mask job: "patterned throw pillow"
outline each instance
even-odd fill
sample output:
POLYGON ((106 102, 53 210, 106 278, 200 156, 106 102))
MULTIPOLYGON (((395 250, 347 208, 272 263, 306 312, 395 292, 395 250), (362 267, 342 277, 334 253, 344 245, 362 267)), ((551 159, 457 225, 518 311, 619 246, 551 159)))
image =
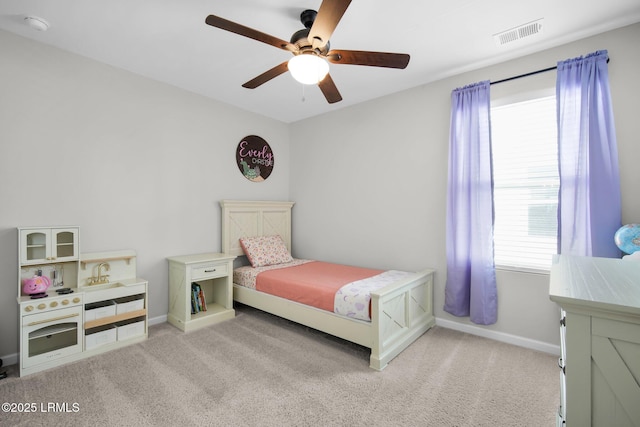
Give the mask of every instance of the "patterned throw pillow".
POLYGON ((276 235, 267 236, 240 238, 240 243, 248 259, 253 267, 259 267, 284 263, 291 262, 293 259, 280 235, 276 235))

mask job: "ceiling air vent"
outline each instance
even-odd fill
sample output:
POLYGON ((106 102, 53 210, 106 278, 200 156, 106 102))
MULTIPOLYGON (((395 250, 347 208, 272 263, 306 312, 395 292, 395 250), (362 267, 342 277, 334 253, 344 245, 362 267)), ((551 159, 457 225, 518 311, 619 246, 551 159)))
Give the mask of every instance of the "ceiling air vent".
POLYGON ((497 45, 500 46, 525 38, 533 36, 542 32, 543 28, 543 19, 540 19, 496 34, 493 36, 497 45))

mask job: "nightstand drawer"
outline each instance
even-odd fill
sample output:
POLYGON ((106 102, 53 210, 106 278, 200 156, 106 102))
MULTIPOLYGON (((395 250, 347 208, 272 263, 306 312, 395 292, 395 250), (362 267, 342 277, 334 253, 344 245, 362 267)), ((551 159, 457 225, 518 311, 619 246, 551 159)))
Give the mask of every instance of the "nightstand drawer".
POLYGON ((192 267, 191 272, 191 279, 194 280, 206 278, 211 278, 225 276, 228 274, 228 268, 227 264, 209 264, 211 265, 198 266, 192 267))

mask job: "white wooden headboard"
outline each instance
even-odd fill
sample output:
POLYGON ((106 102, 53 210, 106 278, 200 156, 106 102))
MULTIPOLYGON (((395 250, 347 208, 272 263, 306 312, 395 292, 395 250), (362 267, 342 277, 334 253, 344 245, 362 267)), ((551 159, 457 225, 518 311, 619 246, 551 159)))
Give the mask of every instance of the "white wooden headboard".
POLYGON ((291 212, 294 202, 282 201, 247 201, 221 200, 220 204, 222 209, 222 251, 228 254, 239 256, 244 254, 239 242, 240 237, 249 237, 275 235, 280 235, 291 252, 291 212))

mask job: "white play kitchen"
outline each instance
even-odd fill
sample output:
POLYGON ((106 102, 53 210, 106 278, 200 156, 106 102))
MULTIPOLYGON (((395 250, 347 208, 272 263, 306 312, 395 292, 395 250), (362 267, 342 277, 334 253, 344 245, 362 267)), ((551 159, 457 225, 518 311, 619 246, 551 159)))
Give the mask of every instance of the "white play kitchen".
POLYGON ((18 228, 18 290, 20 341, 20 376, 27 375, 144 340, 147 336, 148 316, 148 282, 136 276, 136 251, 128 250, 81 254, 79 246, 79 226, 61 227, 28 227, 18 228))

